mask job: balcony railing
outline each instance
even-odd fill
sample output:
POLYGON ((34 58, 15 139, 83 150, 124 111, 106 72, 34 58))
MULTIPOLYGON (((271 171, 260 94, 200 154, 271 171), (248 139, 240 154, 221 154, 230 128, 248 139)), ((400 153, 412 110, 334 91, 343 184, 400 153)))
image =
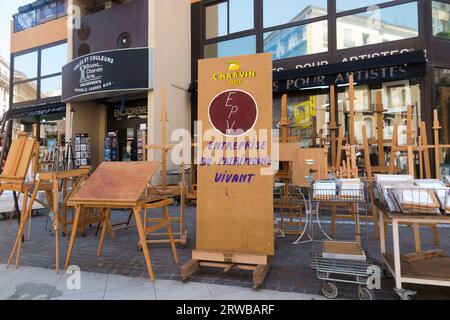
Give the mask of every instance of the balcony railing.
POLYGON ((13 16, 14 22, 14 32, 17 32, 34 27, 52 20, 55 20, 59 18, 67 15, 67 0, 38 0, 31 4, 26 5, 19 8, 19 12, 13 16))

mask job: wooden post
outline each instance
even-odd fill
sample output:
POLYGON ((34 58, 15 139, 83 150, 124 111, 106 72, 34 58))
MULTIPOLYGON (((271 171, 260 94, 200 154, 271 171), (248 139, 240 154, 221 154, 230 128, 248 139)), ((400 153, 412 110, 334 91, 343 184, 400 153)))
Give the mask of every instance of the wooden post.
POLYGON ((415 178, 414 161, 413 147, 412 146, 408 146, 407 149, 407 154, 408 170, 408 174, 415 178))
POLYGON ((395 168, 396 156, 398 140, 398 125, 399 124, 395 123, 393 129, 393 134, 392 141, 391 152, 389 168, 389 172, 390 174, 394 174, 395 172, 395 168))
POLYGON ((435 163, 436 177, 437 179, 441 179, 440 174, 441 173, 440 166, 441 161, 440 158, 440 147, 439 134, 439 130, 441 129, 438 117, 438 110, 434 110, 434 121, 433 126, 434 136, 434 140, 435 150, 434 148, 435 154, 435 163))
POLYGON ((335 90, 335 86, 331 84, 330 89, 330 104, 329 102, 330 110, 330 125, 329 123, 330 136, 331 158, 332 156, 331 161, 332 167, 336 168, 337 167, 336 158, 336 132, 337 128, 336 117, 335 90))
POLYGON ((384 151, 384 142, 383 113, 384 111, 382 101, 382 97, 381 92, 377 92, 376 97, 376 103, 375 108, 377 116, 377 125, 378 147, 378 155, 379 161, 378 165, 383 166, 385 162, 384 151))
POLYGON ((343 133, 343 128, 341 127, 339 127, 338 141, 336 155, 336 163, 335 170, 338 170, 339 165, 340 166, 342 154, 343 133))
POLYGON ((428 142, 425 122, 421 122, 420 124, 421 140, 422 149, 418 152, 422 152, 423 149, 423 154, 425 177, 427 179, 431 179, 431 174, 430 159, 429 155, 428 142))
POLYGON ((407 145, 412 146, 416 145, 415 144, 414 140, 414 136, 413 136, 416 132, 417 131, 413 129, 413 110, 411 105, 410 104, 407 108, 407 133, 406 131, 407 137, 407 145))
POLYGON ((288 113, 287 98, 287 94, 282 95, 282 106, 281 127, 281 142, 286 143, 288 142, 288 128, 289 124, 288 113))
POLYGON ((162 148, 162 186, 163 190, 167 190, 167 150, 168 152, 167 145, 167 141, 166 124, 168 120, 167 118, 166 103, 166 92, 164 88, 162 88, 161 91, 161 97, 162 101, 161 110, 161 117, 162 139, 162 144, 161 142, 162 148))
POLYGON ((146 131, 142 131, 141 134, 143 156, 143 160, 144 162, 147 161, 147 153, 148 151, 145 146, 147 145, 147 140, 146 131))
POLYGON ((349 77, 349 132, 350 138, 349 140, 351 145, 355 145, 355 137, 354 124, 355 120, 354 107, 355 96, 354 87, 354 76, 352 72, 349 77))
POLYGON ((372 174, 373 176, 370 158, 370 154, 369 143, 367 134, 366 125, 363 125, 362 127, 363 143, 364 153, 365 169, 367 173, 368 181, 370 182, 374 181, 372 179, 372 174))

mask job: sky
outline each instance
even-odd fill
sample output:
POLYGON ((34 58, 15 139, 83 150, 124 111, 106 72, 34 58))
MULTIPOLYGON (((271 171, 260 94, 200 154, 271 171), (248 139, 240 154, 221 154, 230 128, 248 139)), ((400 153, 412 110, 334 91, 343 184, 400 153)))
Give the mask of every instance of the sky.
POLYGON ((18 12, 18 7, 22 6, 29 3, 33 3, 33 0, 1 0, 0 19, 0 55, 4 57, 9 62, 10 49, 9 51, 10 43, 10 33, 11 21, 12 15, 18 12))

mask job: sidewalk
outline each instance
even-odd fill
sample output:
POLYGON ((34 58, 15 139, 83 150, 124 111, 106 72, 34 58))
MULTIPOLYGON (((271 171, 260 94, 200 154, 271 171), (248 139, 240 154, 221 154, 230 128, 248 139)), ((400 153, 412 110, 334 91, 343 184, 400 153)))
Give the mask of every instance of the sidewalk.
POLYGON ((246 288, 189 282, 185 283, 169 280, 157 280, 151 284, 147 278, 135 278, 115 275, 81 272, 81 290, 68 290, 67 279, 72 276, 61 271, 58 276, 54 270, 30 267, 11 267, 7 269, 5 265, 0 264, 0 300, 125 300, 248 300, 315 300, 324 299, 324 297, 297 293, 288 293, 266 290, 253 290, 246 288))

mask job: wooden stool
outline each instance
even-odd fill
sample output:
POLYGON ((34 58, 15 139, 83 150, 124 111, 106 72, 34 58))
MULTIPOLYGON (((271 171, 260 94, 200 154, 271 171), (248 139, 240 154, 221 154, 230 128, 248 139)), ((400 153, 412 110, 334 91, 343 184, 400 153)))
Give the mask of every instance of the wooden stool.
MULTIPOLYGON (((145 210, 144 219, 144 230, 146 238, 151 234, 161 236, 165 236, 167 235, 172 248, 172 252, 176 263, 179 263, 178 255, 176 250, 176 246, 173 232, 172 227, 171 218, 169 214, 168 206, 173 203, 173 198, 155 198, 155 200, 144 205, 143 208, 145 210), (147 209, 154 209, 152 210, 162 208, 162 218, 147 218, 147 209), (155 234, 154 232, 165 227, 167 228, 167 234, 155 234), (151 226, 147 226, 148 223, 157 223, 151 226)), ((147 243, 152 243, 152 240, 147 240, 147 243)), ((138 246, 141 246, 140 242, 138 246)))
POLYGON ((281 232, 285 235, 298 235, 302 233, 303 221, 303 205, 302 201, 299 197, 294 195, 294 189, 290 187, 286 184, 281 191, 280 199, 274 200, 274 209, 279 209, 280 213, 281 224, 281 232))
MULTIPOLYGON (((145 211, 145 215, 143 223, 144 224, 143 229, 146 237, 149 234, 161 229, 167 227, 168 232, 167 234, 169 238, 172 249, 172 252, 176 263, 179 263, 179 260, 177 252, 169 213, 168 206, 173 203, 173 199, 169 198, 165 199, 160 198, 156 198, 154 202, 147 203, 142 207, 145 211), (163 208, 163 218, 147 218, 147 209, 158 209, 163 208), (159 222, 155 225, 151 226, 147 226, 147 224, 152 222, 159 222)), ((106 231, 109 231, 113 240, 115 239, 110 220, 110 209, 104 209, 104 221, 99 244, 98 251, 98 255, 100 257, 103 246, 106 231)), ((141 247, 141 243, 139 241, 139 247, 141 247)))

